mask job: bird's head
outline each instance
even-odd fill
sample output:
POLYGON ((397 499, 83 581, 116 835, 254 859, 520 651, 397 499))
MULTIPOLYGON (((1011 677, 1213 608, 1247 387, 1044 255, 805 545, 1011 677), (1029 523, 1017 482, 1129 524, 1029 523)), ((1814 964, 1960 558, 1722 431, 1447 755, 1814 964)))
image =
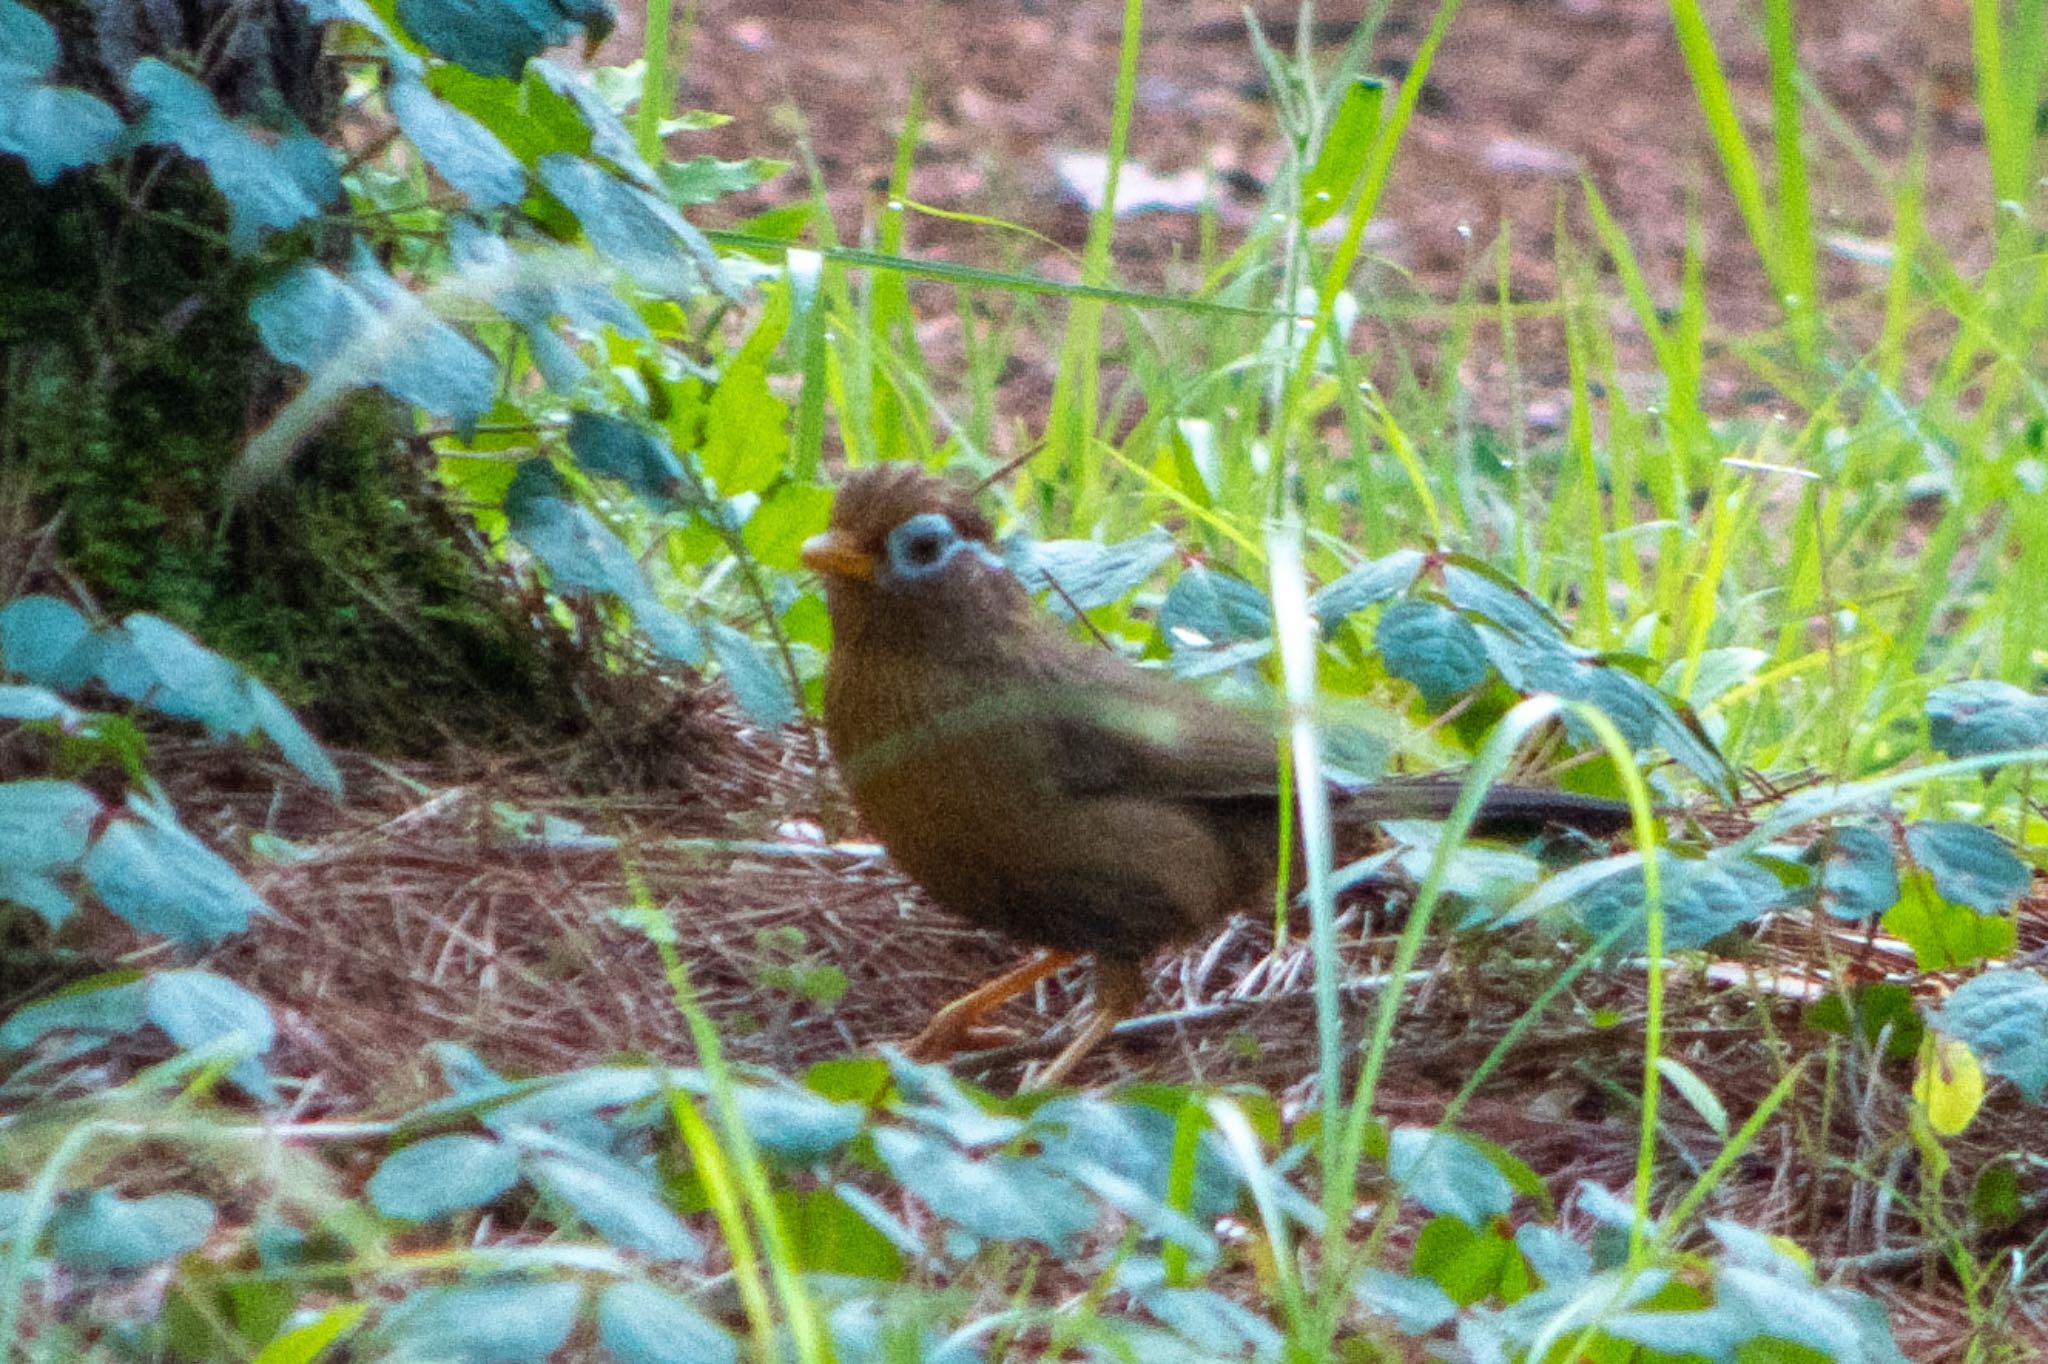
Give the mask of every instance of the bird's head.
POLYGON ((836 495, 828 529, 802 546, 802 561, 823 577, 836 634, 842 638, 885 623, 905 631, 951 633, 944 628, 989 624, 989 613, 1006 614, 1028 599, 993 544, 993 526, 974 504, 970 494, 909 462, 890 462, 850 472, 836 495))

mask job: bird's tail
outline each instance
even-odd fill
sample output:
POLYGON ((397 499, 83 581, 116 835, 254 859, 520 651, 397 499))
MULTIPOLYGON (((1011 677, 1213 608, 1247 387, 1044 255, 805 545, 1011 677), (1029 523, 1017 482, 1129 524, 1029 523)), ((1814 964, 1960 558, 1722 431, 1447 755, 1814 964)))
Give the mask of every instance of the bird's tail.
MULTIPOLYGON (((1571 792, 1518 786, 1495 786, 1486 791, 1471 832, 1481 837, 1513 839, 1532 837, 1548 829, 1569 828, 1594 837, 1611 837, 1627 829, 1633 820, 1630 807, 1624 802, 1571 792)), ((1448 817, 1461 792, 1462 782, 1436 777, 1390 780, 1333 791, 1333 814, 1344 823, 1368 823, 1394 819, 1440 820, 1448 817)))

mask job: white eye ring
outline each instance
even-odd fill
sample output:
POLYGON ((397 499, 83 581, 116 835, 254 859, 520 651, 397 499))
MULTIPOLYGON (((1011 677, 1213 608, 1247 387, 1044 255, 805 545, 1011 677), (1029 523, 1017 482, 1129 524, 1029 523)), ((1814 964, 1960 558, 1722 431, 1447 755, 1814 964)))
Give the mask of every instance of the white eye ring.
POLYGON ((913 580, 927 576, 943 567, 966 543, 948 517, 941 513, 931 512, 914 516, 891 531, 886 544, 888 565, 892 574, 900 579, 913 580))

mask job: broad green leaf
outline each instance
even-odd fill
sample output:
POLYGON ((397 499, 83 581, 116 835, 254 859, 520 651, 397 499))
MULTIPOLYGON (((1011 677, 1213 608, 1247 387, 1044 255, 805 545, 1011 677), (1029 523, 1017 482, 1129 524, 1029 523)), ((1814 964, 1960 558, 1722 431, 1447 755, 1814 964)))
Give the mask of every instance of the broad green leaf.
POLYGON ((93 828, 105 808, 91 790, 74 783, 44 779, 0 783, 0 868, 36 872, 47 872, 72 867, 85 856, 93 828))
POLYGON ((1043 541, 1021 546, 1017 568, 1019 579, 1033 592, 1052 591, 1049 606, 1056 614, 1069 615, 1072 609, 1087 611, 1116 602, 1147 581, 1175 552, 1173 537, 1157 526, 1141 536, 1108 547, 1092 540, 1043 541))
POLYGON ((1218 1291, 1204 1288, 1155 1288, 1137 1297, 1147 1312, 1170 1327, 1207 1358, 1280 1360, 1283 1338, 1278 1329, 1247 1306, 1218 1291))
POLYGON ((1201 565, 1192 565, 1179 574, 1160 609, 1159 628, 1174 652, 1212 650, 1237 643, 1268 640, 1272 632, 1272 606, 1265 593, 1254 584, 1230 574, 1201 565))
POLYGON ((776 1208, 795 1245, 801 1268, 808 1273, 855 1275, 884 1282, 898 1282, 904 1277, 906 1256, 924 1260, 924 1249, 914 1236, 907 1236, 907 1245, 897 1237, 902 1224, 884 1230, 873 1215, 876 1210, 871 1200, 856 1206, 841 1189, 828 1187, 808 1190, 785 1189, 776 1194, 776 1208))
POLYGON ((1991 1073, 2012 1081, 2030 1103, 2040 1104, 2048 1093, 2048 978, 2032 969, 1995 968, 1961 984, 1933 1016, 1933 1024, 1945 1035, 1968 1046, 1991 1073))
POLYGON ((1838 993, 1826 995, 1807 1010, 1806 1021, 1812 1026, 1845 1035, 1853 1032, 1873 1047, 1883 1037, 1886 1059, 1903 1060, 1917 1055, 1926 1026, 1910 988, 1897 982, 1867 982, 1852 987, 1846 1006, 1838 993))
POLYGON ((1381 614, 1375 635, 1375 646, 1388 672, 1415 685, 1427 709, 1438 711, 1486 679, 1491 670, 1483 641, 1473 626, 1458 613, 1429 600, 1413 599, 1394 603, 1381 614))
POLYGON ((379 1334, 390 1356, 408 1360, 447 1361, 451 1364, 543 1364, 568 1341, 583 1299, 583 1284, 573 1279, 504 1280, 487 1283, 418 1289, 388 1313, 379 1334))
POLYGON ((62 928, 76 908, 76 902, 71 894, 59 881, 44 873, 0 866, 0 906, 19 905, 37 914, 51 929, 62 928))
POLYGON ((662 184, 671 201, 686 207, 713 202, 728 195, 755 188, 782 175, 791 167, 789 162, 756 157, 740 161, 725 161, 706 156, 682 162, 665 162, 656 169, 662 184))
POLYGON ((1403 1192, 1433 1214, 1450 1214, 1476 1227, 1506 1213, 1513 1204, 1513 1190, 1507 1178, 1479 1148, 1455 1133, 1403 1126, 1390 1133, 1388 1170, 1403 1192))
POLYGON ((44 83, 57 64, 58 46, 54 31, 42 17, 13 0, 0 0, 0 154, 23 157, 33 180, 45 186, 68 168, 101 164, 115 148, 124 126, 118 114, 102 100, 80 89, 44 83))
POLYGON ((1941 895, 1927 871, 1915 869, 1902 878, 1900 899, 1880 920, 1884 930, 1913 947, 1917 965, 1924 970, 1954 969, 2009 955, 2015 943, 2015 927, 2010 915, 1988 915, 1941 895))
POLYGON ((772 1157, 795 1164, 810 1164, 840 1149, 857 1136, 864 1122, 864 1110, 857 1104, 834 1102, 808 1090, 789 1085, 758 1085, 739 1088, 736 1099, 739 1115, 756 1146, 772 1157))
POLYGON ((206 166, 215 186, 230 208, 230 243, 239 255, 252 252, 265 234, 290 227, 314 216, 341 197, 340 177, 331 152, 308 132, 298 130, 280 137, 260 137, 225 117, 204 84, 156 57, 144 57, 129 71, 129 87, 150 106, 133 133, 143 143, 169 143, 206 166))
POLYGON ((741 533, 748 552, 766 566, 793 572, 799 565, 799 550, 804 540, 826 528, 833 496, 831 490, 808 483, 786 482, 770 493, 748 518, 741 533))
POLYGON ((600 1341, 623 1364, 736 1364, 740 1357, 738 1343, 731 1335, 678 1294, 644 1283, 620 1282, 605 1289, 598 1301, 597 1320, 600 1341))
POLYGON ((2038 697, 2004 681, 1980 680, 1942 686, 1929 693, 1925 706, 1932 745, 1950 757, 1965 757, 2048 744, 2048 698, 2038 697))
POLYGON ((699 1241, 663 1202, 654 1180, 618 1162, 586 1153, 538 1158, 530 1164, 530 1178, 539 1187, 568 1206, 580 1218, 614 1246, 663 1259, 697 1261, 704 1255, 699 1241))
POLYGON ((215 1210, 205 1199, 186 1193, 165 1193, 136 1200, 125 1199, 105 1188, 67 1198, 51 1220, 51 1246, 57 1261, 71 1268, 91 1272, 129 1272, 182 1255, 203 1245, 214 1226, 215 1210))
POLYGON ((1410 1270, 1438 1284, 1451 1299, 1464 1306, 1501 1294, 1506 1277, 1527 1275, 1511 1241, 1488 1227, 1476 1226, 1454 1215, 1442 1214, 1427 1222, 1418 1236, 1410 1270))
POLYGON ((1404 592, 1413 584, 1425 561, 1425 556, 1418 550, 1404 549, 1359 565, 1320 589, 1310 597, 1309 608, 1327 635, 1349 615, 1404 592))
POLYGON ((742 708, 758 725, 776 730, 796 720, 797 707, 784 676, 752 637, 722 622, 710 622, 710 645, 726 680, 742 708))
POLYGON ((788 407, 769 390, 765 370, 752 363, 734 363, 724 372, 706 404, 703 469, 724 496, 763 491, 782 473, 788 442, 788 407))
POLYGON ((175 626, 150 614, 131 614, 122 627, 136 653, 157 681, 145 697, 149 704, 166 715, 201 722, 214 736, 245 736, 257 725, 256 715, 240 669, 175 626))
POLYGON ((169 814, 131 796, 128 809, 140 818, 114 820, 84 858, 83 870, 89 884, 107 907, 144 932, 158 933, 182 943, 208 944, 245 929, 251 916, 270 913, 267 905, 245 884, 231 866, 177 825, 169 814))
POLYGON ((89 647, 94 631, 83 615, 68 603, 47 596, 35 595, 16 599, 0 611, 0 666, 32 683, 62 689, 74 688, 85 681, 90 672, 89 647))
POLYGON ((401 130, 440 177, 469 200, 471 208, 480 210, 515 203, 524 195, 526 184, 524 167, 483 124, 438 98, 416 79, 400 78, 392 84, 388 96, 390 109, 401 130))
POLYGON ((396 0, 395 15, 408 33, 435 54, 483 76, 518 77, 527 61, 549 48, 570 41, 581 29, 596 43, 608 35, 616 19, 610 0, 497 0, 485 6, 472 0, 396 0))
POLYGON ((1912 859, 1932 875, 1936 889, 1946 899, 1987 915, 2005 912, 2026 892, 2032 880, 2028 868, 1998 835, 1981 826, 1957 822, 1922 822, 1906 827, 1905 842, 1912 859))
POLYGON ((270 688, 250 676, 244 683, 257 725, 277 746, 287 761, 317 787, 337 796, 343 793, 342 776, 333 761, 291 710, 270 688))
POLYGON ((389 277, 373 256, 359 246, 346 279, 314 265, 299 265, 250 305, 250 315, 267 349, 281 361, 345 386, 376 387, 407 403, 467 424, 489 411, 496 395, 497 367, 488 354, 425 307, 415 296, 389 277))
POLYGON ((1458 1305, 1434 1279, 1380 1268, 1369 1268, 1360 1275, 1353 1290, 1356 1301, 1366 1311, 1392 1319, 1405 1335, 1422 1337, 1453 1320, 1460 1310, 1458 1305))
POLYGON ((592 475, 614 479, 646 498, 676 499, 680 494, 683 469, 663 438, 631 422, 605 414, 579 411, 572 417, 566 440, 579 466, 592 475))
POLYGON ((1882 831, 1868 826, 1840 826, 1827 831, 1803 852, 1802 861, 1820 868, 1814 891, 1822 908, 1832 917, 1853 922, 1880 916, 1898 901, 1901 891, 1894 846, 1882 831))
POLYGON ((145 1024, 148 980, 130 970, 93 977, 18 1010, 0 1028, 0 1047, 22 1051, 54 1031, 72 1031, 111 1037, 135 1031, 145 1024))
POLYGON ((457 1134, 431 1137, 405 1147, 384 1159, 366 1187, 372 1205, 384 1216, 411 1222, 423 1222, 485 1206, 506 1193, 519 1179, 517 1153, 500 1142, 476 1135, 457 1134))
POLYGON ((511 533, 547 566, 553 588, 564 596, 600 591, 633 605, 652 597, 638 561, 620 538, 589 509, 568 499, 561 477, 544 457, 522 461, 503 505, 511 533))
MULTIPOLYGON (((1660 851, 1660 884, 1665 925, 1664 946, 1671 950, 1695 949, 1762 916, 1782 903, 1783 886, 1771 872, 1747 859, 1715 858, 1688 861, 1660 851)), ((1646 893, 1642 867, 1638 866, 1599 882, 1575 901, 1587 935, 1598 939, 1626 920, 1636 925, 1620 939, 1621 950, 1638 951, 1645 945, 1646 893)))
POLYGON ((275 1043, 275 1025, 269 1009, 262 999, 225 977, 197 969, 176 969, 152 974, 147 981, 146 1016, 184 1049, 193 1050, 210 1046, 223 1039, 236 1038, 248 1055, 266 1055, 275 1043))
POLYGON ((1546 639, 1562 643, 1567 638, 1562 623, 1546 608, 1511 579, 1486 563, 1460 555, 1449 557, 1442 570, 1445 592, 1451 603, 1531 642, 1546 639))
MULTIPOLYGON (((1753 679, 1770 657, 1765 651, 1746 647, 1729 647, 1708 650, 1700 655, 1690 692, 1680 699, 1695 708, 1705 707, 1735 688, 1753 679)), ((1686 660, 1672 662, 1659 680, 1659 688, 1675 697, 1687 667, 1686 660)))
POLYGON ((670 205, 583 158, 557 152, 542 159, 538 168, 544 186, 580 221, 587 239, 598 252, 618 265, 641 288, 660 297, 684 300, 708 283, 727 294, 734 290, 708 241, 670 205))
POLYGON ((1057 1251, 1095 1222, 1095 1212, 1079 1189, 1029 1159, 1001 1155, 973 1157, 942 1138, 891 1126, 873 1134, 877 1152, 896 1181, 937 1215, 982 1238, 1000 1241, 1035 1240, 1057 1251))
POLYGON ((44 687, 19 685, 0 685, 0 720, 28 723, 51 722, 68 729, 78 726, 85 719, 84 714, 44 687))

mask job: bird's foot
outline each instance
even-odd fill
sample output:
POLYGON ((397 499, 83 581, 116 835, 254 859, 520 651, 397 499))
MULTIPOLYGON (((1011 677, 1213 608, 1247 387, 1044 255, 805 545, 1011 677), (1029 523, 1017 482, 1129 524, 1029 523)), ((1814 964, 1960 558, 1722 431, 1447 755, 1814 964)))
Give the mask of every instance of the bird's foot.
POLYGON ((903 1051, 912 1060, 923 1062, 941 1062, 963 1053, 1013 1045, 1029 1039, 1033 1035, 1024 1029, 978 1020, 960 1020, 953 1024, 942 1017, 934 1020, 919 1035, 904 1046, 903 1051))

